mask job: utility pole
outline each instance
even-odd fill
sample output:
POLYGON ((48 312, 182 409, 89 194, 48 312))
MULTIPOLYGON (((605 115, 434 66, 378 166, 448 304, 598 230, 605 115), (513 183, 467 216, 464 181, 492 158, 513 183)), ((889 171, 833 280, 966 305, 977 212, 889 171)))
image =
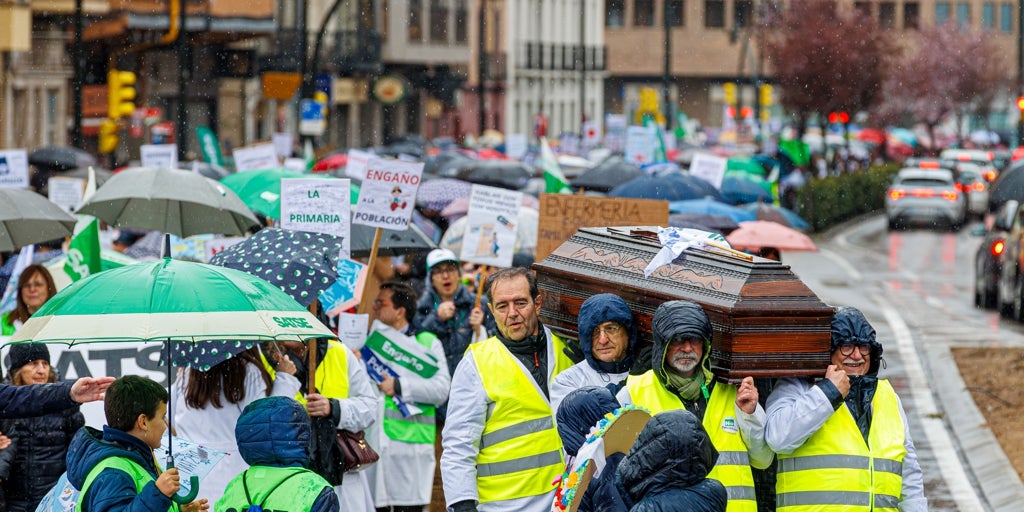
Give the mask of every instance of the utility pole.
POLYGON ((83 25, 83 0, 75 0, 74 23, 73 58, 74 63, 73 72, 73 82, 72 86, 73 106, 72 147, 83 148, 82 124, 83 120, 82 105, 82 89, 84 80, 83 43, 82 39, 83 25))
POLYGON ((178 147, 179 159, 185 160, 188 149, 188 138, 187 134, 188 126, 187 117, 188 113, 187 106, 187 85, 192 79, 192 70, 189 40, 187 36, 186 18, 187 10, 187 2, 182 1, 180 11, 179 31, 176 43, 176 49, 178 68, 178 78, 177 82, 178 98, 176 113, 176 142, 178 147))
POLYGON ((487 0, 479 0, 478 23, 478 71, 477 84, 479 127, 478 135, 482 135, 486 127, 486 107, 484 83, 487 70, 487 60, 485 40, 486 36, 486 27, 485 29, 487 0))
POLYGON ((580 6, 581 10, 580 14, 579 35, 579 54, 578 54, 580 66, 580 86, 579 90, 581 133, 582 131, 582 123, 586 121, 586 107, 585 109, 586 93, 587 63, 587 49, 585 36, 586 20, 586 4, 587 0, 580 0, 580 6))
POLYGON ((663 0, 663 6, 664 48, 663 77, 662 75, 663 89, 663 94, 665 109, 666 129, 671 130, 673 125, 673 111, 670 92, 671 70, 671 47, 672 43, 671 36, 670 11, 670 0, 663 0))

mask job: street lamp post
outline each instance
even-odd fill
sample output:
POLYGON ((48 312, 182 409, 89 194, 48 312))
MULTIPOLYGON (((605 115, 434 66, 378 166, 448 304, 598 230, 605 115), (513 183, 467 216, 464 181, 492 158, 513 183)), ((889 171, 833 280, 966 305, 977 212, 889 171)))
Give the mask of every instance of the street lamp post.
POLYGON ((663 0, 663 17, 664 39, 664 57, 662 83, 665 108, 666 128, 671 130, 673 122, 673 111, 670 93, 671 71, 671 47, 672 43, 671 38, 670 9, 670 0, 663 0))
POLYGON ((477 90, 479 130, 478 135, 482 135, 486 127, 486 104, 484 84, 487 66, 486 47, 485 43, 486 31, 485 25, 487 0, 480 0, 478 16, 478 65, 477 90))

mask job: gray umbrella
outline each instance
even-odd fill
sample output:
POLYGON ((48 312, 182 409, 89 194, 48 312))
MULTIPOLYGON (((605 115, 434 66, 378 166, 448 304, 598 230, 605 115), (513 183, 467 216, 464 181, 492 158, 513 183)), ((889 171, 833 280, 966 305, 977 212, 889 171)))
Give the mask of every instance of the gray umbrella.
POLYGON ((72 235, 76 222, 75 218, 40 194, 24 189, 0 188, 0 251, 12 251, 24 246, 65 237, 72 235))
POLYGON ((189 171, 169 169, 139 167, 127 169, 116 174, 81 207, 78 213, 93 215, 111 225, 156 230, 184 237, 210 233, 240 235, 259 223, 247 206, 229 189, 218 182, 189 171))
POLYGON ((78 168, 86 168, 89 166, 95 166, 97 162, 91 154, 85 151, 74 147, 49 146, 34 150, 29 154, 28 159, 29 163, 41 169, 50 170, 68 170, 78 168))

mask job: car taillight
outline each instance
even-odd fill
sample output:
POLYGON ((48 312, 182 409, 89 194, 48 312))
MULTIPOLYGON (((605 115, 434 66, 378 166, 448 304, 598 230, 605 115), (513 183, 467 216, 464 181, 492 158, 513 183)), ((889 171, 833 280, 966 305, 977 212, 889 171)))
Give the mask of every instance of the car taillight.
POLYGON ((955 202, 958 198, 959 194, 954 191, 944 191, 941 193, 941 197, 951 202, 955 202))
POLYGON ((984 175, 985 179, 990 182, 995 180, 997 176, 995 171, 991 170, 988 170, 984 175))
POLYGON ((894 189, 889 191, 889 197, 894 200, 898 200, 906 196, 906 191, 898 189, 894 189))
POLYGON ((990 251, 993 256, 998 256, 1004 251, 1005 247, 1005 242, 1002 240, 995 240, 990 247, 990 251))
POLYGON ((931 189, 913 189, 909 194, 915 197, 935 197, 935 190, 931 189))

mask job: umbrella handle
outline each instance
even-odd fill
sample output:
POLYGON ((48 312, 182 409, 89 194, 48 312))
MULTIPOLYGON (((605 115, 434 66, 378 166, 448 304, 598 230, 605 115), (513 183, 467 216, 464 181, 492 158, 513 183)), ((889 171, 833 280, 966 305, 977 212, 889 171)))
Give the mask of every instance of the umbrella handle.
MULTIPOLYGON (((172 501, 179 504, 187 504, 193 502, 197 497, 199 490, 199 478, 195 475, 191 475, 189 479, 190 487, 189 493, 185 495, 177 494, 171 496, 172 501)), ((169 469, 174 467, 173 457, 169 456, 167 460, 167 468, 169 469)))

